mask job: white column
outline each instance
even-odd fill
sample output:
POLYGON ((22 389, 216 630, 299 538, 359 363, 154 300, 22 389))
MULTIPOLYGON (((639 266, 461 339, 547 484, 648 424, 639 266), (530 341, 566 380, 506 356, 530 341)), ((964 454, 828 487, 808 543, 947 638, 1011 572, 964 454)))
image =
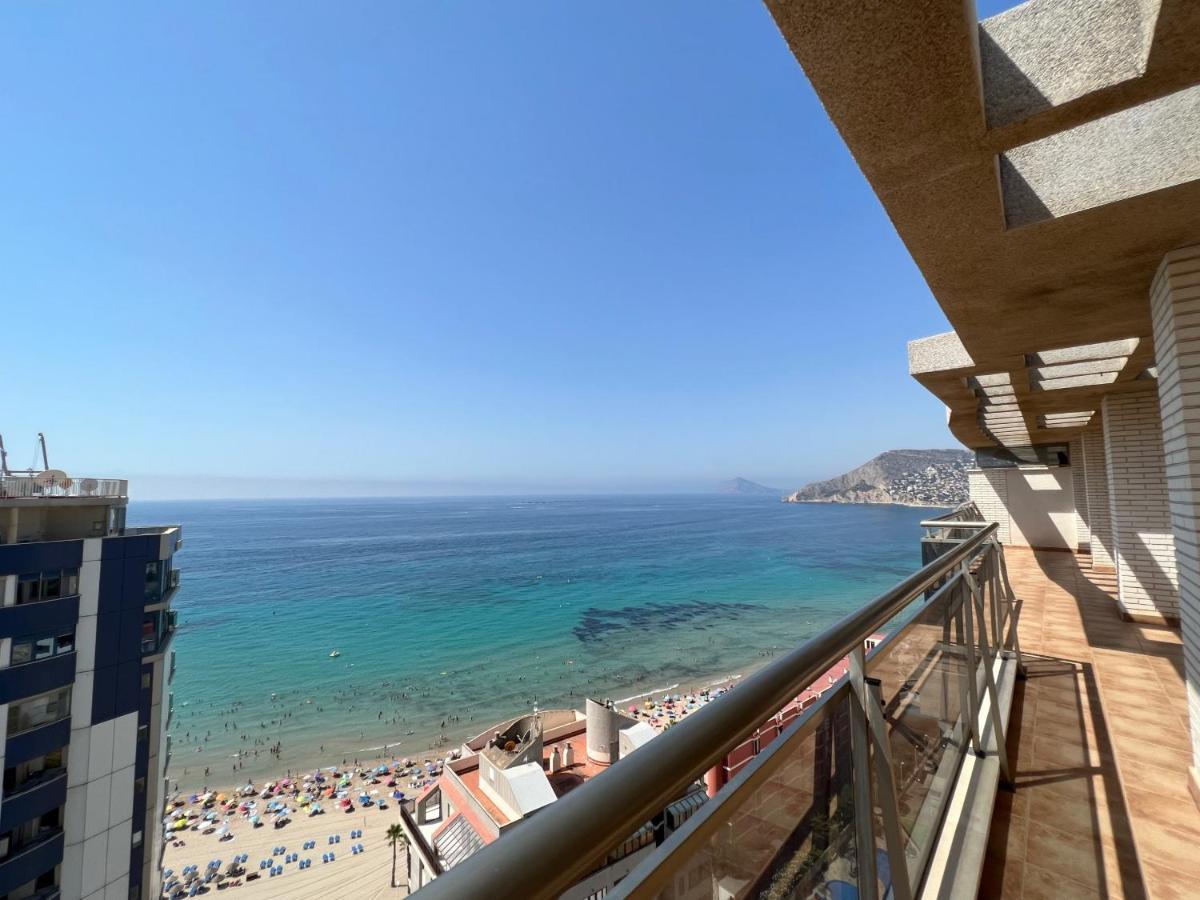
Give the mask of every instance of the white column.
POLYGON ((1200 781, 1196 772, 1200 767, 1200 581, 1200 552, 1197 531, 1200 526, 1200 245, 1171 252, 1164 259, 1152 284, 1151 297, 1166 473, 1180 589, 1180 616, 1184 650, 1185 672, 1193 747, 1192 794, 1200 801, 1200 781))

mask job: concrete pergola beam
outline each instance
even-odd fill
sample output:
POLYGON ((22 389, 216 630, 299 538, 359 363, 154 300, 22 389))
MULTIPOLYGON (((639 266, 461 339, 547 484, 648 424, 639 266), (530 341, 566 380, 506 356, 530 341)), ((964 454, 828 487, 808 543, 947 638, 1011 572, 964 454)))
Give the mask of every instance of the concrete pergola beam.
POLYGON ((909 359, 913 375, 949 406, 951 430, 970 447, 997 443, 979 424, 979 397, 965 385, 967 376, 1014 372, 1014 394, 1033 441, 1067 439, 1071 429, 1042 429, 1042 415, 1091 409, 1106 393, 1148 390, 1154 383, 1138 378, 1153 361, 1153 329, 1146 297, 1164 252, 1200 242, 1200 90, 1200 3, 1188 0, 1032 0, 981 24, 975 19, 974 4, 960 0, 767 0, 767 6, 954 328, 956 337, 935 336, 909 359), (1083 345, 1137 339, 1138 346, 1113 384, 1031 391, 1025 356, 1083 345), (1044 98, 1018 90, 1021 78, 1044 98))

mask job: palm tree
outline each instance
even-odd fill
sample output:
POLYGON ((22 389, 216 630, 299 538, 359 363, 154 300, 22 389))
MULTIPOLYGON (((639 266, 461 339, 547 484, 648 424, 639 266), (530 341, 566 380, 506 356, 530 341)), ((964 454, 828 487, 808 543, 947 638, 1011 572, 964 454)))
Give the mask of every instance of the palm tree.
POLYGON ((400 824, 396 823, 389 826, 386 832, 386 837, 393 850, 393 859, 391 881, 391 886, 395 887, 396 860, 398 845, 407 846, 407 839, 400 824))

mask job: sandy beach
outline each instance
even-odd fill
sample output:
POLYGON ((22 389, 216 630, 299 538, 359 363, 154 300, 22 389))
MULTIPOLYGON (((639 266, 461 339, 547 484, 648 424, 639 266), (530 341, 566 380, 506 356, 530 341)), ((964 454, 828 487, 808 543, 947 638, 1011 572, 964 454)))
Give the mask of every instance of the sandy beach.
MULTIPOLYGON (((224 895, 297 900, 333 896, 345 896, 347 885, 353 885, 353 896, 363 899, 407 896, 407 887, 390 888, 392 852, 385 836, 388 826, 398 821, 398 808, 393 804, 386 810, 370 809, 349 814, 333 812, 311 818, 301 817, 279 830, 267 825, 256 829, 243 819, 230 820, 230 831, 234 836, 232 840, 219 841, 214 834, 206 835, 185 831, 184 846, 168 846, 164 855, 164 868, 179 872, 185 865, 196 864, 203 868, 210 859, 221 859, 224 866, 238 853, 248 853, 247 872, 258 872, 259 860, 272 858, 272 850, 280 845, 300 854, 299 859, 313 859, 312 867, 301 870, 298 863, 282 864, 283 856, 274 857, 283 867, 283 873, 272 878, 266 876, 247 882, 243 875, 241 885, 220 890, 224 895), (336 859, 329 863, 321 863, 321 854, 334 849, 336 859), (329 834, 341 835, 341 843, 329 847, 327 840, 329 834), (318 842, 314 849, 305 851, 300 848, 310 839, 318 842), (352 844, 363 844, 364 851, 356 855, 351 852, 352 844), (362 829, 362 837, 351 840, 350 831, 362 829)), ((403 881, 404 850, 398 850, 398 881, 403 881)))
MULTIPOLYGON (((211 860, 219 860, 222 872, 240 855, 245 855, 244 874, 208 884, 209 890, 266 898, 315 898, 353 883, 356 897, 404 896, 408 889, 391 886, 392 849, 387 841, 387 828, 399 821, 399 801, 391 795, 397 789, 411 798, 436 775, 423 769, 418 775, 411 768, 398 778, 366 769, 335 775, 331 769, 321 772, 322 782, 293 783, 282 780, 273 793, 241 796, 238 788, 179 798, 185 802, 175 807, 167 821, 188 817, 188 827, 170 833, 164 855, 164 870, 173 873, 163 881, 181 878, 186 867, 197 866, 203 875, 211 860), (308 800, 307 796, 335 786, 344 786, 345 795, 354 802, 351 811, 345 811, 337 798, 308 800), (291 812, 290 821, 277 828, 266 806, 277 803, 285 804, 291 812), (262 860, 272 860, 278 874, 271 876, 259 866, 262 860), (312 802, 319 803, 324 812, 310 816, 312 802), (366 792, 373 802, 364 806, 358 798, 366 792), (205 816, 213 816, 211 827, 205 829, 205 816), (262 824, 256 828, 251 816, 257 814, 262 824), (335 858, 324 862, 323 855, 333 852, 335 858), (311 866, 300 864, 311 859, 311 866)), ((397 871, 402 873, 405 862, 403 847, 397 848, 397 871)))

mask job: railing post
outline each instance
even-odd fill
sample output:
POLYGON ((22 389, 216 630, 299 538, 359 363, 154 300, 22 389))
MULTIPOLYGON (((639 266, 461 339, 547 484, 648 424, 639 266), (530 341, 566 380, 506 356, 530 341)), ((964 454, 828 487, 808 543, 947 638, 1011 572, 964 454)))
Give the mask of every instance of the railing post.
POLYGON ((1019 642, 1019 604, 1011 585, 1008 575, 1006 562, 1001 543, 993 537, 993 543, 997 561, 997 579, 1004 591, 1010 613, 1010 624, 1006 638, 1005 647, 1015 655, 1018 677, 1023 679, 1026 673, 1019 642))
POLYGON ((964 648, 966 656, 967 676, 966 681, 969 704, 969 723, 971 743, 976 755, 983 755, 983 746, 978 724, 980 706, 978 692, 978 662, 976 654, 976 632, 970 592, 967 584, 968 572, 965 562, 960 568, 960 581, 959 588, 962 598, 961 608, 964 622, 964 648))
MULTIPOLYGON (((1000 613, 1000 597, 996 589, 995 574, 995 547, 984 550, 984 563, 986 574, 986 581, 991 603, 991 613, 994 631, 993 636, 994 640, 993 648, 998 654, 1001 650, 1003 643, 1002 623, 1000 613)), ((980 588, 983 590, 983 583, 980 588)))
POLYGON ((851 736, 854 789, 858 896, 867 900, 876 900, 878 895, 875 859, 874 808, 870 762, 871 754, 867 720, 867 696, 865 682, 865 654, 861 645, 849 654, 849 663, 851 736))
MULTIPOLYGON (((1007 756, 1006 738, 1001 720, 999 705, 999 696, 993 669, 993 658, 986 640, 980 644, 985 680, 985 687, 989 697, 989 721, 996 745, 996 750, 1003 780, 1006 785, 1011 786, 1013 782, 1007 756)), ((981 620, 984 615, 982 591, 975 583, 971 575, 965 574, 967 587, 981 620)), ((977 677, 972 674, 972 683, 977 677)))
POLYGON ((891 877, 893 900, 911 900, 912 893, 903 836, 899 818, 898 800, 891 762, 890 745, 884 719, 880 680, 873 678, 864 678, 866 689, 866 703, 867 717, 874 741, 873 766, 879 790, 878 800, 883 825, 885 842, 891 877))

